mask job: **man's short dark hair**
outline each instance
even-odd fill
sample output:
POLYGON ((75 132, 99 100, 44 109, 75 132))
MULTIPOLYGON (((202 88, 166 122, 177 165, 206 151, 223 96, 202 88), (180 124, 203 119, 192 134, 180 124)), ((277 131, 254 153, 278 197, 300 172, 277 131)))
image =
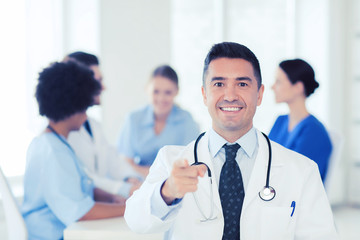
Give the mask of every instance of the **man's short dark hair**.
POLYGON ((209 65, 213 60, 220 58, 236 58, 243 59, 251 63, 258 85, 258 90, 262 83, 261 73, 259 61, 253 52, 245 46, 237 43, 231 42, 224 42, 213 45, 206 57, 204 62, 203 77, 203 86, 205 86, 205 82, 209 65))
POLYGON ((78 52, 74 52, 67 55, 67 58, 70 58, 70 60, 74 60, 79 63, 83 64, 88 67, 92 66, 93 65, 99 65, 99 60, 95 55, 88 53, 80 51, 76 51, 78 52))
POLYGON ((44 116, 56 122, 67 118, 76 113, 84 111, 93 104, 94 98, 100 92, 101 88, 99 82, 94 79, 92 71, 85 67, 71 61, 67 62, 56 62, 52 64, 39 73, 38 84, 37 84, 35 96, 39 105, 39 111, 40 115, 44 116))

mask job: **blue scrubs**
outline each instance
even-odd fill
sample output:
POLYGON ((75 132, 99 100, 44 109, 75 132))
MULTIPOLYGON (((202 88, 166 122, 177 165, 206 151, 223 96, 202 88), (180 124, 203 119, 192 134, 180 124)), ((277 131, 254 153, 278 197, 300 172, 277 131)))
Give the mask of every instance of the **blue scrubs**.
POLYGON ((29 239, 62 239, 65 227, 76 221, 87 213, 94 205, 93 194, 94 186, 92 182, 85 174, 74 152, 66 145, 53 133, 44 133, 33 140, 28 149, 26 170, 24 178, 24 200, 21 210, 26 223, 29 235, 29 239))
POLYGON ((123 154, 127 157, 134 158, 136 163, 145 166, 150 166, 153 162, 160 148, 166 145, 186 145, 196 138, 200 132, 198 126, 194 121, 189 112, 183 110, 177 106, 174 105, 167 119, 166 125, 160 134, 156 136, 154 129, 155 120, 154 117, 154 113, 152 105, 148 105, 140 109, 131 113, 126 120, 118 141, 118 149, 119 153, 123 154))
POLYGON ((288 131, 289 119, 289 115, 283 115, 278 117, 269 135, 270 139, 282 145, 287 148, 295 151, 302 154, 315 161, 318 165, 322 180, 324 182, 327 172, 328 164, 332 149, 331 141, 327 132, 325 128, 320 121, 319 121, 312 115, 310 115, 304 119, 290 132, 288 131))

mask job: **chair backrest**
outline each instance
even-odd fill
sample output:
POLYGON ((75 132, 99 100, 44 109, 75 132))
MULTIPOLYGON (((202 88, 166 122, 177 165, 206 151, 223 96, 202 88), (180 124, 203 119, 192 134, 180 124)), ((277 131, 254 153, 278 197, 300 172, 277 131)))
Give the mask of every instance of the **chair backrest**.
POLYGON ((27 240, 27 230, 26 225, 18 207, 16 200, 13 195, 6 178, 3 173, 0 166, 0 192, 2 199, 5 215, 7 225, 8 235, 8 240, 27 240))
POLYGON ((338 197, 344 195, 341 193, 342 185, 341 172, 340 167, 341 157, 343 149, 343 143, 344 141, 342 136, 338 133, 330 130, 328 131, 331 142, 333 147, 331 155, 329 161, 327 173, 326 178, 324 184, 330 203, 334 204, 343 200, 338 197))

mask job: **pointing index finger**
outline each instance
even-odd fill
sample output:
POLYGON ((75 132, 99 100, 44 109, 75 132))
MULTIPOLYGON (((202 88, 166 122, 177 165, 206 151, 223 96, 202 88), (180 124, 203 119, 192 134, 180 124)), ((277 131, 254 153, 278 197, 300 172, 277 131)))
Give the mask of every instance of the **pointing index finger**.
POLYGON ((174 167, 179 168, 185 168, 189 167, 189 163, 188 162, 186 159, 180 159, 174 162, 174 167))

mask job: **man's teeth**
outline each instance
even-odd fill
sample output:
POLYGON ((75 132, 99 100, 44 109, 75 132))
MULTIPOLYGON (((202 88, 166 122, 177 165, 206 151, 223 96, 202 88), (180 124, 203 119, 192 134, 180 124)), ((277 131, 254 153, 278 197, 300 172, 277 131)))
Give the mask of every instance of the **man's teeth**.
POLYGON ((221 108, 223 111, 238 111, 242 108, 238 107, 225 107, 221 108))

